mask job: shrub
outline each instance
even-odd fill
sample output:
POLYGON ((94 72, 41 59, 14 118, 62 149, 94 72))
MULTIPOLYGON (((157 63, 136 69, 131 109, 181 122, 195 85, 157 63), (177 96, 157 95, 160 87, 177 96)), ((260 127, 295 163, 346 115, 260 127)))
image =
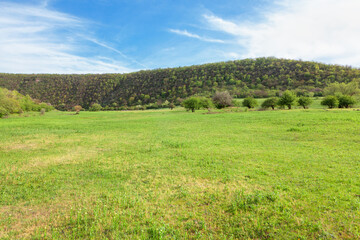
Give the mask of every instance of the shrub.
POLYGON ((327 96, 321 101, 321 105, 328 106, 330 109, 333 108, 337 107, 339 105, 339 101, 336 96, 327 96))
POLYGON ((225 91, 223 92, 216 92, 212 99, 213 103, 214 103, 215 107, 219 109, 227 107, 232 105, 232 98, 229 92, 225 91))
POLYGON ((0 107, 0 118, 7 116, 9 113, 9 111, 1 106, 0 107))
POLYGON ((168 105, 171 110, 173 110, 175 107, 174 102, 173 104, 172 102, 168 105))
POLYGON ((233 99, 232 102, 232 106, 239 107, 243 106, 242 105, 242 102, 236 99, 233 99))
POLYGON ((102 106, 100 104, 96 103, 95 103, 91 105, 89 109, 89 111, 98 111, 102 110, 102 106))
POLYGON ((164 100, 166 101, 160 105, 164 108, 168 108, 170 103, 169 102, 168 100, 164 100))
POLYGON ((56 106, 56 108, 57 110, 62 111, 66 111, 66 105, 63 103, 62 103, 56 106))
POLYGON ((355 104, 356 102, 356 100, 351 96, 347 95, 343 95, 338 97, 339 103, 339 105, 338 103, 339 108, 348 108, 355 104))
POLYGON ((15 113, 19 113, 22 110, 19 103, 16 99, 7 97, 5 97, 0 99, 0 107, 4 108, 8 113, 9 114, 15 113))
POLYGON ((209 109, 213 107, 213 103, 212 103, 211 99, 205 97, 201 97, 200 100, 200 108, 204 108, 209 110, 211 110, 209 109))
POLYGON ((279 99, 276 97, 272 97, 267 99, 262 103, 261 107, 267 109, 265 108, 270 108, 270 107, 274 110, 275 108, 278 104, 279 99))
POLYGON ((298 99, 298 104, 304 108, 305 109, 309 106, 310 106, 313 101, 312 100, 310 97, 303 96, 298 99))
POLYGON ((23 111, 34 111, 36 107, 35 104, 29 95, 26 95, 20 102, 21 107, 23 111))
POLYGON ((148 110, 149 109, 159 109, 159 107, 157 103, 152 103, 146 106, 148 110))
POLYGON ((296 98, 296 97, 293 92, 286 90, 288 91, 285 91, 279 100, 278 103, 279 106, 287 106, 289 110, 290 108, 291 110, 292 105, 294 105, 296 98))
POLYGON ((82 110, 82 106, 78 105, 77 105, 75 106, 74 107, 74 111, 77 113, 75 114, 80 114, 78 113, 82 110))
POLYGON ((51 104, 44 103, 40 103, 39 105, 40 111, 43 107, 47 113, 48 112, 54 109, 53 106, 49 105, 51 104))
POLYGON ((245 98, 242 103, 242 104, 244 107, 248 107, 249 109, 252 108, 256 107, 258 104, 257 100, 251 97, 247 97, 249 98, 245 98))

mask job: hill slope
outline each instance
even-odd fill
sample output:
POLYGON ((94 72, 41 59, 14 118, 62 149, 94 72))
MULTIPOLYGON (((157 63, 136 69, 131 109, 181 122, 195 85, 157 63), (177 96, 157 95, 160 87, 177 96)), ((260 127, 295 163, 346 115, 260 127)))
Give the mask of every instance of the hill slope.
POLYGON ((271 58, 258 58, 208 64, 195 66, 142 71, 126 74, 87 74, 83 75, 73 74, 60 75, 56 74, 0 74, 0 87, 16 90, 23 94, 28 94, 32 97, 58 106, 62 105, 69 108, 78 104, 87 107, 93 103, 99 103, 104 106, 128 106, 143 105, 151 103, 160 103, 166 101, 178 104, 182 99, 195 94, 210 95, 217 90, 228 90, 233 96, 240 97, 252 96, 257 97, 267 97, 288 89, 296 91, 300 94, 306 91, 314 92, 314 96, 320 96, 324 87, 333 82, 348 82, 360 77, 360 70, 346 66, 330 65, 312 62, 271 58))

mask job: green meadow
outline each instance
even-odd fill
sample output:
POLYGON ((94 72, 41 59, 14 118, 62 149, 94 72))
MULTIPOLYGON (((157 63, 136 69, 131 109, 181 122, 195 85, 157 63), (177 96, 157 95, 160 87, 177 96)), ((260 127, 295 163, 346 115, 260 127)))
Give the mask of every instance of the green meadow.
POLYGON ((43 116, 33 113, 26 117, 11 117, 0 120, 0 239, 237 239, 360 239, 360 111, 319 109, 302 110, 246 111, 242 108, 208 114, 204 111, 188 112, 181 108, 173 110, 106 112, 82 112, 78 115, 68 112, 48 112, 43 116))

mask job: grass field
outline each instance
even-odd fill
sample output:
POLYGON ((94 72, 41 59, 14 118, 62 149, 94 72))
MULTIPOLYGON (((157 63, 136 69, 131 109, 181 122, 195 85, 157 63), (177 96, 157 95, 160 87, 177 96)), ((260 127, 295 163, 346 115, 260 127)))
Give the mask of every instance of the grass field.
POLYGON ((0 120, 0 239, 32 238, 37 239, 237 239, 360 239, 360 111, 311 109, 313 110, 226 112, 215 114, 203 114, 207 111, 191 113, 177 109, 172 111, 168 110, 128 112, 82 112, 78 115, 61 112, 50 112, 43 116, 15 117, 0 120))

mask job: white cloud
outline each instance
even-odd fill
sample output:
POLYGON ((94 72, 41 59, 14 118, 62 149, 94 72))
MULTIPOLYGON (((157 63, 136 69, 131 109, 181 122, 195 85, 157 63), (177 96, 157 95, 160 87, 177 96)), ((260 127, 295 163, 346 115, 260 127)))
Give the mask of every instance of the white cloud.
POLYGON ((215 31, 219 31, 227 34, 233 36, 239 46, 239 53, 244 57, 254 57, 271 56, 296 59, 312 60, 346 65, 360 66, 360 46, 359 42, 360 36, 360 14, 358 13, 360 9, 360 0, 299 0, 295 1, 289 0, 281 0, 276 2, 276 6, 271 10, 265 11, 262 13, 265 20, 261 22, 253 23, 230 20, 226 20, 214 15, 205 15, 203 16, 210 28, 215 31))
MULTIPOLYGON (((89 23, 86 21, 67 14, 47 9, 47 1, 42 2, 39 6, 19 4, 4 2, 0 3, 0 72, 17 73, 93 73, 116 72, 128 72, 133 70, 123 66, 127 63, 104 58, 100 56, 84 57, 79 54, 79 46, 84 44, 85 39, 78 39, 73 36, 79 36, 79 33, 83 34, 84 30, 88 28, 89 23)), ((116 52, 126 57, 123 53, 104 44, 106 48, 116 52)), ((100 42, 95 39, 94 41, 100 42)))
POLYGON ((225 43, 225 41, 218 39, 214 39, 210 38, 202 37, 196 34, 191 33, 186 30, 170 29, 168 30, 171 32, 180 35, 186 36, 192 38, 198 39, 202 41, 217 43, 225 43))

